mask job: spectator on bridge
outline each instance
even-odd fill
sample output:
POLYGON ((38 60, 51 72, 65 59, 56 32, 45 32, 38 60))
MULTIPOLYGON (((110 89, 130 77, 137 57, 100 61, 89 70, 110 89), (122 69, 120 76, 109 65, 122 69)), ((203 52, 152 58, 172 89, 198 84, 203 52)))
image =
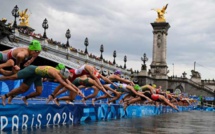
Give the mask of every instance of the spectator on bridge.
POLYGON ((28 61, 26 62, 25 62, 24 66, 28 66, 37 58, 41 51, 42 50, 40 42, 36 40, 32 40, 28 48, 26 47, 20 47, 14 48, 7 50, 1 51, 0 54, 0 63, 3 63, 1 64, 0 65, 0 73, 4 75, 11 75, 9 74, 3 74, 4 70, 3 68, 9 67, 13 67, 12 71, 16 72, 20 70, 20 65, 26 60, 28 61), (32 59, 29 59, 30 58, 32 59))
POLYGON ((49 66, 37 66, 31 65, 27 67, 26 67, 18 72, 18 73, 8 76, 2 76, 1 75, 0 80, 7 80, 24 79, 22 84, 17 88, 14 89, 7 94, 6 94, 1 97, 2 99, 2 104, 5 105, 5 101, 8 97, 23 93, 29 90, 29 89, 33 82, 35 85, 36 91, 22 98, 26 105, 28 105, 27 99, 30 98, 32 98, 41 95, 42 91, 42 77, 45 78, 49 78, 56 79, 60 84, 68 89, 77 93, 81 96, 84 97, 84 96, 78 88, 72 85, 70 81, 68 79, 70 75, 70 74, 69 70, 65 68, 61 70, 57 70, 56 68, 49 66))

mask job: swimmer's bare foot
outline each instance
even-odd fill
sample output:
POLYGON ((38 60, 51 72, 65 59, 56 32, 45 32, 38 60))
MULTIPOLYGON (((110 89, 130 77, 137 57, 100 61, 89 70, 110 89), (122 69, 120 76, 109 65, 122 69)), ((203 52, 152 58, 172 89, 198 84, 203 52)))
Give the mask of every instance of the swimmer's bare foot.
POLYGON ((8 97, 8 104, 11 104, 13 97, 9 96, 11 97, 8 97))
POLYGON ((84 105, 86 106, 86 99, 84 98, 81 100, 84 105))
POLYGON ((73 105, 75 104, 71 101, 67 100, 66 103, 66 104, 70 104, 73 105))
POLYGON ((92 105, 95 106, 95 104, 96 98, 93 98, 92 101, 92 105))
POLYGON ((107 101, 108 106, 112 105, 111 104, 111 102, 109 101, 107 101))
POLYGON ((56 105, 60 106, 59 100, 56 98, 52 101, 54 101, 56 105))
POLYGON ((6 96, 4 95, 0 97, 2 98, 2 105, 5 106, 6 105, 5 100, 6 102, 6 96))
POLYGON ((74 103, 70 101, 69 104, 74 105, 74 103))
POLYGON ((128 105, 127 103, 124 103, 123 110, 124 108, 124 112, 125 111, 128 105))
POLYGON ((47 104, 54 99, 52 95, 49 95, 48 98, 47 103, 46 101, 47 104))
POLYGON ((70 101, 66 100, 66 102, 65 100, 66 104, 70 104, 70 101))
POLYGON ((26 97, 23 97, 22 99, 27 106, 28 104, 26 97))

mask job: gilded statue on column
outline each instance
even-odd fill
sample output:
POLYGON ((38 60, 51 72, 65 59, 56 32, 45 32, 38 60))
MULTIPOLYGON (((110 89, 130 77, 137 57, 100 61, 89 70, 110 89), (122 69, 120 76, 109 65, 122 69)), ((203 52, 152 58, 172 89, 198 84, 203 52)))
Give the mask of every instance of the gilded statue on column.
POLYGON ((27 14, 28 9, 23 10, 25 11, 19 11, 19 13, 20 19, 19 17, 20 22, 19 26, 29 26, 29 18, 30 14, 27 14))
POLYGON ((165 7, 164 5, 162 9, 151 9, 154 10, 157 12, 158 17, 155 22, 166 22, 164 14, 165 15, 166 14, 166 10, 168 6, 168 4, 165 5, 165 7))

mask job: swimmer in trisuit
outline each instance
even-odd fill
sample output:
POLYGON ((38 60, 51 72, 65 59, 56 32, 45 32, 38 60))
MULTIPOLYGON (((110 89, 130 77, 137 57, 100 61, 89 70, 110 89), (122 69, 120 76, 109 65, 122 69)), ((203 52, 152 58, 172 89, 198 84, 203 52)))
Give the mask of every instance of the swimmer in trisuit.
POLYGON ((5 105, 5 101, 8 97, 17 95, 18 94, 28 91, 33 82, 35 84, 36 92, 31 93, 31 94, 24 97, 22 99, 25 103, 27 106, 27 99, 30 98, 38 96, 42 93, 42 77, 45 78, 52 78, 57 80, 60 84, 61 85, 65 86, 68 89, 73 91, 77 93, 81 96, 84 97, 84 95, 79 91, 81 90, 77 90, 76 87, 71 86, 71 84, 68 78, 70 74, 69 70, 65 68, 61 70, 57 70, 56 68, 49 66, 37 66, 31 65, 29 66, 24 68, 17 73, 10 76, 2 76, 1 75, 0 80, 9 80, 24 79, 22 85, 21 83, 20 87, 14 89, 10 92, 9 93, 2 96, 2 104, 5 105))
POLYGON ((20 70, 20 64, 24 62, 25 60, 29 60, 27 62, 25 62, 24 66, 28 66, 29 65, 37 58, 41 51, 42 50, 40 42, 36 40, 32 40, 28 47, 20 47, 14 48, 7 50, 1 51, 0 54, 0 63, 3 63, 1 64, 0 65, 0 73, 4 75, 12 75, 10 74, 4 74, 4 70, 3 68, 9 67, 13 67, 13 71, 16 72, 20 70), (27 59, 31 58, 30 60, 27 59))

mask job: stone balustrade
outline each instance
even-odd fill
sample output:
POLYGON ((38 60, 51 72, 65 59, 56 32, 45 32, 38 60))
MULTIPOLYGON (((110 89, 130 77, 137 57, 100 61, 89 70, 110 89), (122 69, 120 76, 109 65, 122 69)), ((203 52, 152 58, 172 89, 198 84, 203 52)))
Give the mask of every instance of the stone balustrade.
POLYGON ((44 58, 55 62, 59 62, 63 63, 67 66, 73 68, 77 68, 86 63, 96 66, 97 68, 105 70, 109 72, 109 74, 113 73, 116 69, 121 70, 123 74, 123 76, 129 79, 130 79, 131 75, 131 72, 125 69, 119 68, 112 64, 107 63, 101 60, 97 59, 96 58, 83 53, 83 52, 71 50, 70 48, 67 48, 56 45, 57 44, 48 43, 48 41, 41 38, 37 38, 33 36, 30 36, 26 34, 20 33, 16 28, 15 33, 15 42, 11 42, 7 39, 6 38, 0 41, 3 43, 0 43, 10 47, 25 47, 34 39, 38 40, 40 41, 44 51, 43 50, 39 56, 44 58))

